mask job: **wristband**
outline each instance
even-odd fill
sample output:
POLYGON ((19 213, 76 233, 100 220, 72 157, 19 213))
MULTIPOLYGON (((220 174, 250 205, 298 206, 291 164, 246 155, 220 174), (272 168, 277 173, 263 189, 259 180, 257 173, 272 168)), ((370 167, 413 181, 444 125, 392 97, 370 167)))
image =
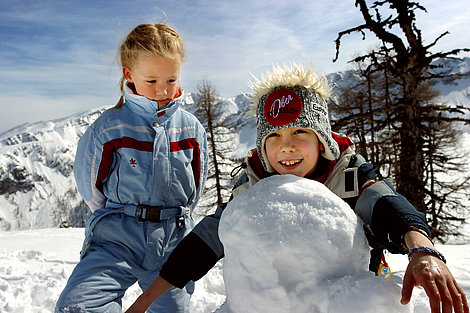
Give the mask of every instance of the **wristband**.
POLYGON ((434 243, 432 239, 431 239, 427 233, 427 232, 422 229, 412 226, 410 226, 410 230, 413 230, 418 232, 425 236, 433 245, 434 243))
POLYGON ((411 260, 411 257, 412 253, 419 251, 425 252, 433 255, 437 257, 445 263, 446 263, 446 260, 443 254, 434 249, 423 246, 418 247, 414 248, 413 248, 409 250, 408 255, 408 259, 411 260))

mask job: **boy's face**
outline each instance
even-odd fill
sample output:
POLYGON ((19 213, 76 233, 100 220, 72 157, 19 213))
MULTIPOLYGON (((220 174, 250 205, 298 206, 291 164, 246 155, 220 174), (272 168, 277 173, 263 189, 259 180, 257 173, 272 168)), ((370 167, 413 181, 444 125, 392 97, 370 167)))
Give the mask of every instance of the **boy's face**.
POLYGON ((159 109, 164 107, 173 100, 178 90, 179 84, 180 59, 175 57, 175 59, 159 56, 150 56, 140 55, 132 68, 123 67, 123 74, 127 81, 134 84, 137 94, 158 102, 159 109))
POLYGON ((301 177, 306 177, 313 173, 316 167, 321 151, 324 151, 324 147, 313 130, 304 128, 294 127, 273 132, 267 135, 265 142, 266 155, 271 166, 280 174, 292 174, 301 177))

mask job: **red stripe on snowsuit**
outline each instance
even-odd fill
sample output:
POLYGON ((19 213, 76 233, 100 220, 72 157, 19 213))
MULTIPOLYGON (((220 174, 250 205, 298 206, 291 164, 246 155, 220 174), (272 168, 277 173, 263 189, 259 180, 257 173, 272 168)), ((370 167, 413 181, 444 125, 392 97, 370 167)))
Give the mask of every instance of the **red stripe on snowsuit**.
POLYGON ((101 160, 95 185, 102 193, 102 182, 109 174, 110 169, 113 162, 113 156, 114 152, 122 148, 129 148, 141 151, 153 152, 153 142, 147 141, 140 141, 130 137, 123 137, 121 138, 114 139, 103 144, 103 148, 101 160))
POLYGON ((170 152, 174 152, 184 150, 193 149, 193 158, 191 162, 193 174, 195 180, 196 188, 199 188, 201 164, 200 159, 200 148, 198 143, 195 138, 190 138, 175 142, 170 142, 170 152))

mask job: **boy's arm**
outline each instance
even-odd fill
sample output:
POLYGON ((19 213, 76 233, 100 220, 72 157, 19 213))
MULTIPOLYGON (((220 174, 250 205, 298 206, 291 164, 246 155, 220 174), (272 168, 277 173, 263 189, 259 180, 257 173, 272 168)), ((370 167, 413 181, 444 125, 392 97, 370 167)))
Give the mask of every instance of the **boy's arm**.
POLYGON ((126 311, 126 313, 144 313, 149 306, 160 296, 174 286, 172 285, 160 276, 158 276, 152 283, 136 300, 126 311))
POLYGON ((430 230, 426 222, 425 215, 415 209, 413 205, 404 197, 398 193, 390 183, 386 180, 378 181, 375 173, 377 169, 370 163, 366 162, 358 153, 354 158, 356 164, 350 164, 358 166, 358 181, 361 192, 356 202, 354 210, 362 220, 369 227, 373 234, 375 240, 381 248, 385 248, 393 253, 407 253, 404 243, 404 237, 407 232, 414 229, 421 231, 429 237, 430 235, 430 230))
POLYGON ((183 288, 190 280, 196 281, 205 275, 224 255, 223 250, 223 246, 218 237, 218 227, 221 214, 226 204, 219 205, 214 215, 207 216, 199 222, 196 226, 176 247, 170 255, 160 271, 159 275, 153 283, 143 292, 125 313, 142 313, 161 295, 173 287, 183 288))
MULTIPOLYGON (((386 181, 379 181, 371 185, 363 191, 356 204, 356 212, 371 229, 375 239, 381 247, 387 248, 391 253, 406 253, 410 249, 420 247, 435 248, 430 238, 430 231, 423 213, 417 211, 406 198, 396 192, 392 185, 386 181)), ((431 253, 418 251, 412 253, 403 281, 402 296, 401 302, 406 305, 410 300, 413 288, 420 285, 424 288, 428 296, 432 313, 451 313, 453 308, 456 313, 469 313, 469 309, 466 296, 443 261, 431 253), (440 309, 442 304, 442 312, 440 309)), ((374 180, 375 170, 370 163, 366 163, 361 166, 365 178, 374 180)))
MULTIPOLYGON (((190 281, 196 281, 204 276, 224 255, 223 245, 220 240, 218 234, 218 229, 220 218, 227 204, 223 203, 218 206, 215 213, 202 219, 191 232, 181 241, 170 255, 168 259, 162 267, 160 274, 166 281, 177 287, 182 288, 190 281)), ((244 172, 238 179, 233 188, 235 189, 249 181, 248 176, 244 172)))
POLYGON ((376 240, 380 243, 382 247, 387 248, 390 252, 406 254, 408 252, 405 243, 405 234, 412 230, 416 230, 422 233, 426 237, 430 238, 431 234, 424 214, 416 210, 412 204, 404 197, 396 191, 388 181, 380 181, 363 192, 363 195, 373 199, 377 198, 373 206, 371 217, 368 222, 376 240))
POLYGON ((205 275, 224 255, 223 245, 220 241, 218 234, 218 227, 221 215, 227 204, 220 204, 213 215, 207 216, 198 223, 191 233, 190 233, 181 241, 170 255, 168 259, 162 267, 160 272, 160 276, 173 285, 182 289, 189 281, 196 281, 205 275))
MULTIPOLYGON (((414 286, 422 286, 429 298, 430 307, 432 313, 451 313, 453 308, 456 313, 469 313, 469 308, 466 297, 464 293, 458 284, 443 260, 437 257, 433 254, 425 251, 415 251, 410 256, 410 261, 407 267, 403 280, 402 296, 401 303, 406 305, 410 301, 414 286), (442 312, 440 309, 442 305, 442 312)), ((434 249, 433 243, 425 236, 421 232, 412 230, 405 234, 405 242, 408 249, 423 247, 434 249)))

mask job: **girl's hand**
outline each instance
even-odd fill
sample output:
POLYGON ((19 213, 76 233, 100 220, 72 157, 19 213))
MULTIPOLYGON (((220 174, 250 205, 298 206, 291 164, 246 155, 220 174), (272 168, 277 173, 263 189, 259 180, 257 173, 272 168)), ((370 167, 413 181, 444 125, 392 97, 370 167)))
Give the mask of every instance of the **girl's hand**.
POLYGON ((457 313, 469 313, 469 308, 466 297, 464 293, 443 261, 433 255, 422 252, 414 252, 412 255, 404 276, 401 303, 405 304, 409 303, 414 286, 422 286, 429 298, 431 313, 452 313, 452 310, 457 313))

